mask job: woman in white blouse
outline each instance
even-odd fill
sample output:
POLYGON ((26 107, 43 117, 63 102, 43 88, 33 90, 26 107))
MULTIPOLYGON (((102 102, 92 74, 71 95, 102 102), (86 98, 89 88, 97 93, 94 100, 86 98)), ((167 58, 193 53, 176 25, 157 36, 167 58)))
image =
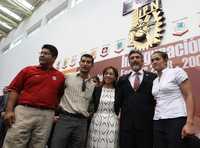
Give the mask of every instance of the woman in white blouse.
POLYGON ((156 101, 156 104, 154 118, 154 148, 187 148, 185 140, 188 136, 193 135, 193 127, 194 105, 194 101, 192 97, 191 85, 186 72, 182 69, 177 67, 175 68, 167 68, 168 54, 161 51, 157 51, 152 54, 151 58, 152 66, 159 76, 154 80, 153 84, 152 93, 156 101))

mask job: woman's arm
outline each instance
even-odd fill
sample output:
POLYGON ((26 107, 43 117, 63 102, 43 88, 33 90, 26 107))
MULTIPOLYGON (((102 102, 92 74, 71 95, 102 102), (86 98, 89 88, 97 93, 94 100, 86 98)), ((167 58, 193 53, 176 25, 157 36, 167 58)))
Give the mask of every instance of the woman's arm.
POLYGON ((190 82, 187 78, 187 80, 183 81, 184 82, 180 84, 180 88, 185 99, 187 112, 187 119, 186 123, 183 128, 182 131, 182 138, 183 138, 190 135, 194 134, 193 126, 194 114, 194 100, 192 95, 192 91, 190 82))

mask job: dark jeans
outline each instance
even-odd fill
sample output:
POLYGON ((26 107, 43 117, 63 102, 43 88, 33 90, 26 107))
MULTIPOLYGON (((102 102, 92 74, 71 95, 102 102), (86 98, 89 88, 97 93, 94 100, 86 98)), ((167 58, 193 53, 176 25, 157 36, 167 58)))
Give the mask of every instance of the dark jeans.
POLYGON ((152 128, 142 129, 144 130, 138 129, 133 129, 121 130, 120 133, 120 148, 153 148, 153 126, 152 128))
POLYGON ((178 117, 180 118, 167 119, 155 120, 154 123, 154 148, 188 148, 186 143, 186 139, 181 139, 181 132, 183 127, 186 122, 186 117, 178 117))
POLYGON ((56 123, 51 142, 51 148, 84 148, 86 140, 87 130, 87 118, 77 117, 75 117, 64 114, 61 113, 58 122, 56 123))
POLYGON ((191 136, 186 138, 185 137, 185 141, 187 145, 187 148, 200 148, 200 139, 199 139, 195 136, 191 136))
POLYGON ((6 134, 7 129, 5 124, 2 118, 0 118, 0 148, 3 146, 3 142, 6 134))

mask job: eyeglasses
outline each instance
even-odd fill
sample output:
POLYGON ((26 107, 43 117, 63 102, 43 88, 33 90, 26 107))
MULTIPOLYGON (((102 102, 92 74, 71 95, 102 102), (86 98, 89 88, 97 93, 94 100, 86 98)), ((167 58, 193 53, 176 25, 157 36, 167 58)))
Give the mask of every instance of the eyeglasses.
POLYGON ((83 93, 86 89, 86 81, 84 79, 82 82, 82 91, 83 93))

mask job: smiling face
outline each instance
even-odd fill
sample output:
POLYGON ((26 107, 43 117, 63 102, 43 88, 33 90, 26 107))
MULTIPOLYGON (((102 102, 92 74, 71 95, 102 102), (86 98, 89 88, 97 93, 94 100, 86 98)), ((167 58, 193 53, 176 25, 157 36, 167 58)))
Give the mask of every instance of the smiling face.
POLYGON ((143 57, 138 53, 133 53, 129 55, 129 63, 133 71, 137 72, 142 68, 144 61, 143 62, 143 57))
POLYGON ((111 68, 109 68, 105 70, 103 74, 103 80, 105 85, 113 85, 114 81, 116 81, 117 77, 113 69, 111 68))
POLYGON ((167 67, 167 59, 164 58, 161 54, 162 53, 153 53, 151 57, 151 59, 152 67, 153 67, 155 71, 160 72, 167 67))
POLYGON ((43 48, 40 53, 39 60, 40 65, 43 66, 47 67, 52 66, 56 58, 57 57, 54 57, 51 53, 49 49, 43 48))

